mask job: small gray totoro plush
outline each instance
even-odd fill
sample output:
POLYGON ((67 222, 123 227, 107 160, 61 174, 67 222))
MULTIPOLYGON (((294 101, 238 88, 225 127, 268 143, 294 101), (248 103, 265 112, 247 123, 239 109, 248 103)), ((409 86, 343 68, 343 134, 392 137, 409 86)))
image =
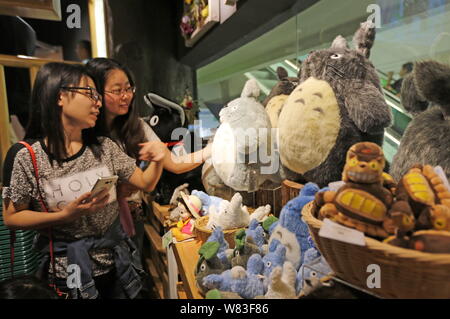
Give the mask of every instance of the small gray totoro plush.
POLYGON ((381 145, 383 140, 384 129, 390 125, 392 116, 390 109, 385 101, 376 70, 369 60, 370 50, 375 40, 375 27, 370 21, 362 23, 352 39, 356 49, 350 49, 342 36, 338 36, 333 42, 330 48, 311 52, 302 65, 299 84, 289 96, 281 112, 278 120, 281 162, 285 167, 322 187, 333 181, 340 180, 348 149, 354 144, 363 141, 369 141, 381 145))
POLYGON ((220 244, 215 241, 211 241, 203 244, 198 252, 200 256, 197 263, 194 273, 195 278, 197 287, 200 293, 204 295, 209 290, 203 284, 203 278, 211 274, 220 274, 228 268, 221 261, 218 256, 218 252, 220 248, 220 244))
POLYGON ((256 81, 252 79, 246 82, 240 97, 228 103, 219 113, 221 123, 214 137, 212 149, 212 163, 217 174, 226 185, 238 191, 254 191, 268 178, 259 174, 264 171, 260 169, 263 164, 261 161, 261 151, 264 154, 270 154, 271 144, 271 124, 268 116, 264 108, 257 99, 260 93, 260 89, 256 81))
POLYGON ((428 164, 434 166, 441 165, 449 180, 450 176, 450 66, 434 61, 416 62, 413 70, 403 81, 401 93, 402 103, 406 110, 414 116, 406 129, 401 141, 398 151, 394 157, 390 172, 397 181, 415 164, 428 164))

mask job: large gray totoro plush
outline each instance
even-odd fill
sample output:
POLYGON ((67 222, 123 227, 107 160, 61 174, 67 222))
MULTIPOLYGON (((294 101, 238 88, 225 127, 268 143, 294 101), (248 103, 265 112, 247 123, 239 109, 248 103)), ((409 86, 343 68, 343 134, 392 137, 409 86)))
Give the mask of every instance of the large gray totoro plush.
POLYGON ((307 181, 315 182, 322 187, 333 181, 340 180, 348 149, 357 142, 369 141, 382 145, 384 129, 390 125, 392 115, 383 95, 376 70, 369 60, 370 53, 375 37, 375 27, 370 21, 362 23, 352 39, 356 49, 350 49, 342 36, 337 37, 330 48, 311 52, 307 59, 303 62, 300 77, 300 83, 289 96, 278 119, 281 163, 296 174, 302 174, 307 181))
POLYGON ((450 179, 450 66, 433 61, 416 62, 413 70, 403 81, 401 93, 402 103, 406 110, 415 117, 409 124, 402 138, 398 151, 394 157, 390 172, 397 181, 415 164, 429 164, 433 166, 440 165, 450 179))

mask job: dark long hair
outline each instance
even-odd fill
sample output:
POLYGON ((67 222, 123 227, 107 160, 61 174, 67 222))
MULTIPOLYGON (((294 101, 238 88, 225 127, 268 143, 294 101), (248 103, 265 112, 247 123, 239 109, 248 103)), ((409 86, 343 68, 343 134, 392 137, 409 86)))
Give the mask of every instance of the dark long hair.
POLYGON ((139 116, 138 110, 134 102, 135 98, 134 95, 130 105, 129 110, 126 114, 118 116, 112 121, 112 127, 107 127, 105 111, 105 94, 104 89, 109 73, 114 70, 122 70, 127 76, 131 86, 135 86, 134 80, 130 70, 115 60, 107 58, 94 58, 89 61, 86 66, 89 73, 94 80, 99 93, 102 95, 104 104, 100 111, 99 117, 95 127, 95 130, 98 136, 106 136, 111 137, 114 132, 119 141, 124 144, 126 153, 130 156, 136 159, 139 157, 139 150, 138 143, 141 143, 145 141, 145 135, 139 116))
MULTIPOLYGON (((56 160, 60 164, 68 156, 65 145, 64 133, 64 129, 61 116, 62 112, 62 108, 58 104, 59 95, 63 86, 78 86, 82 77, 89 76, 84 66, 80 65, 51 62, 42 66, 37 74, 32 91, 30 107, 30 117, 26 131, 25 139, 40 139, 47 138, 49 154, 52 160, 56 160)), ((92 128, 82 130, 83 143, 92 148, 95 155, 99 157, 99 150, 93 145, 99 145, 95 132, 92 128)))

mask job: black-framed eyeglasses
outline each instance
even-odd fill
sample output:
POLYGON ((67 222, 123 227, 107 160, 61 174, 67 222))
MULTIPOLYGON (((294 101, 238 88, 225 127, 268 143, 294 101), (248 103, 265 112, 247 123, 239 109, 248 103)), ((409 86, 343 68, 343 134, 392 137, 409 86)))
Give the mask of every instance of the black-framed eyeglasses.
POLYGON ((136 87, 132 86, 124 89, 118 89, 107 91, 105 90, 104 92, 106 93, 110 93, 119 96, 124 95, 122 94, 133 95, 136 91, 136 87))
POLYGON ((63 86, 61 89, 75 92, 86 96, 92 100, 96 103, 99 101, 102 102, 102 96, 97 92, 95 88, 89 87, 72 87, 63 86), (83 90, 87 91, 87 93, 81 92, 78 90, 83 90))

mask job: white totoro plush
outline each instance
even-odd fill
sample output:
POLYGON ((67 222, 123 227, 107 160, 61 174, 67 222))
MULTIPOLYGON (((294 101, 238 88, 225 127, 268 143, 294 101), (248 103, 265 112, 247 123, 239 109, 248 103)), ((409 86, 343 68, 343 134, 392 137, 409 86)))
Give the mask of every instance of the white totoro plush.
POLYGON ((207 228, 214 229, 219 226, 224 230, 243 227, 248 227, 250 220, 250 215, 248 211, 246 206, 242 206, 242 197, 240 193, 235 193, 232 198, 231 201, 223 200, 218 208, 214 206, 210 206, 209 211, 209 218, 207 228))
POLYGON ((255 80, 248 80, 245 85, 240 98, 238 98, 228 103, 219 113, 221 123, 215 135, 212 150, 212 160, 215 171, 227 186, 239 191, 254 191, 267 179, 259 174, 269 172, 260 169, 262 165, 269 166, 268 161, 271 142, 271 125, 270 120, 263 106, 257 99, 260 93, 260 90, 255 80), (266 157, 262 159, 261 154, 266 157))

